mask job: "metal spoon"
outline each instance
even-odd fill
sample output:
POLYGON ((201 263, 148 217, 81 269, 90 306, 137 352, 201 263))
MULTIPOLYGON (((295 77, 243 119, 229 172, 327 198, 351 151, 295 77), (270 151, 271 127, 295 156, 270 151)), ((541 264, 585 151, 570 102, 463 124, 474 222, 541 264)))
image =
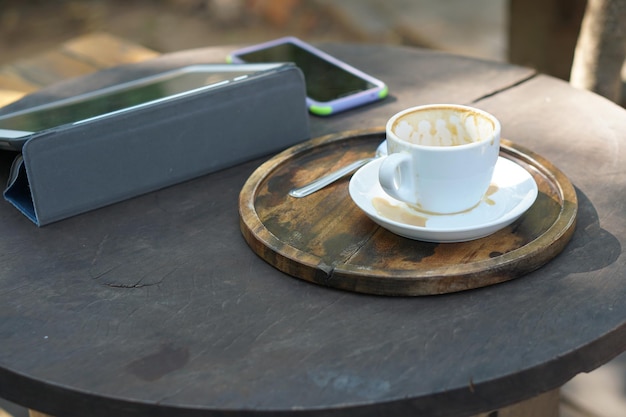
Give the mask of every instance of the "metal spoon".
POLYGON ((354 172, 361 167, 375 159, 387 155, 386 140, 378 146, 374 157, 366 158, 358 160, 348 165, 321 177, 304 186, 292 189, 288 194, 293 197, 300 198, 307 196, 329 185, 345 176, 354 172))

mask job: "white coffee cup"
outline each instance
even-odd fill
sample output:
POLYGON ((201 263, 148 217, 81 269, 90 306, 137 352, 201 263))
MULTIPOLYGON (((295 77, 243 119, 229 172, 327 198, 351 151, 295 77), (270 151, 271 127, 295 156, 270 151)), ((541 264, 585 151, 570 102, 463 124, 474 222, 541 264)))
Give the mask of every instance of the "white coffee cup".
POLYGON ((386 128, 388 156, 382 161, 379 172, 379 181, 386 193, 398 200, 404 201, 418 210, 431 213, 448 214, 466 211, 477 205, 488 190, 499 153, 501 127, 499 121, 492 115, 482 110, 466 106, 449 104, 435 104, 409 108, 394 115, 387 123, 386 128))

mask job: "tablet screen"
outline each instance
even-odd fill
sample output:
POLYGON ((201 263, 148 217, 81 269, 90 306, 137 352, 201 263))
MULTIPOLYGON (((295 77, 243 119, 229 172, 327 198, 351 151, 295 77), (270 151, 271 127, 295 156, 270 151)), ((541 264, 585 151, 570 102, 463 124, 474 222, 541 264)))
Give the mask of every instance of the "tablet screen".
POLYGON ((143 105, 178 95, 188 94, 198 90, 218 86, 233 80, 238 80, 258 72, 259 68, 241 69, 237 70, 226 65, 220 65, 215 68, 208 66, 187 67, 182 71, 175 71, 114 86, 91 93, 78 96, 0 117, 0 129, 36 132, 62 125, 75 123, 96 117, 143 105))

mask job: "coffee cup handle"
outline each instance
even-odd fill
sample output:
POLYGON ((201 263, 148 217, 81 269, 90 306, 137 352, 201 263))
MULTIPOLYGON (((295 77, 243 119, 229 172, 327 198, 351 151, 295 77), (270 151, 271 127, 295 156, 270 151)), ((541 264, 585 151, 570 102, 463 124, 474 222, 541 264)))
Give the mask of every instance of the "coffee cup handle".
POLYGON ((379 182, 385 192, 395 199, 411 203, 415 200, 413 184, 413 175, 411 165, 411 155, 404 153, 393 153, 384 158, 379 168, 379 182))

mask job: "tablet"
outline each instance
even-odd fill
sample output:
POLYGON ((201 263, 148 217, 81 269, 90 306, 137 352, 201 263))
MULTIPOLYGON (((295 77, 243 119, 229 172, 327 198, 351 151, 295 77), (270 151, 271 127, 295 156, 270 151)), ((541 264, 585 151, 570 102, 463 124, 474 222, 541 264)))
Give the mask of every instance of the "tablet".
POLYGON ((80 95, 0 116, 0 149, 19 151, 27 140, 34 134, 64 126, 82 124, 96 119, 124 114, 149 106, 155 106, 187 95, 196 94, 225 84, 241 82, 251 77, 278 69, 282 64, 270 63, 272 64, 244 64, 240 65, 214 64, 193 65, 134 80, 80 95))

